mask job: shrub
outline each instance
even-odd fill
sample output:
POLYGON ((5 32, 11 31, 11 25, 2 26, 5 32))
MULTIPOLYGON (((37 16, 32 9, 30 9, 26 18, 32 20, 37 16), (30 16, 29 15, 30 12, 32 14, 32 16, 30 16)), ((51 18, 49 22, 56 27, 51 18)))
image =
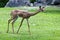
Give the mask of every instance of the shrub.
POLYGON ((4 7, 8 1, 9 0, 0 0, 0 7, 4 7))

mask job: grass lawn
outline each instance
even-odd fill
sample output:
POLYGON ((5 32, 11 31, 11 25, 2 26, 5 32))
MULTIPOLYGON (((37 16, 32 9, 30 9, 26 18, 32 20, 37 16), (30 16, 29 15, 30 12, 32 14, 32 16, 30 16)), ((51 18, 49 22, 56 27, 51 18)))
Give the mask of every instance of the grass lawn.
MULTIPOLYGON (((7 30, 7 21, 8 21, 8 19, 10 18, 10 15, 9 15, 11 11, 11 10, 17 9, 17 8, 0 8, 0 40, 60 40, 60 8, 59 7, 47 7, 47 8, 45 8, 46 10, 44 12, 41 12, 40 13, 34 16, 33 16, 29 19, 29 22, 30 22, 30 30, 31 30, 31 35, 29 35, 29 33, 28 33, 28 27, 27 26, 26 20, 25 19, 21 28, 18 34, 16 34, 16 32, 18 28, 21 20, 21 18, 18 18, 18 20, 15 22, 15 24, 14 24, 15 33, 14 34, 12 34, 12 28, 10 23, 10 29, 9 29, 9 33, 6 33, 6 30, 7 30), (31 36, 32 35, 32 36, 31 36)), ((35 10, 28 10, 32 12, 35 12, 35 10)))

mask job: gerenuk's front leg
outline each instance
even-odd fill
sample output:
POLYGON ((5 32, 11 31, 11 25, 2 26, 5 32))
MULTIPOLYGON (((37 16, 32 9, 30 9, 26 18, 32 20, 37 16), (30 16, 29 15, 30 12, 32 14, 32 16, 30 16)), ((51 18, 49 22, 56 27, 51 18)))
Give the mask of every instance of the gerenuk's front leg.
POLYGON ((21 28, 24 18, 21 20, 21 23, 17 31, 18 34, 20 28, 21 28))
POLYGON ((29 23, 27 18, 26 21, 27 19, 28 30, 29 34, 31 34, 30 29, 29 23))

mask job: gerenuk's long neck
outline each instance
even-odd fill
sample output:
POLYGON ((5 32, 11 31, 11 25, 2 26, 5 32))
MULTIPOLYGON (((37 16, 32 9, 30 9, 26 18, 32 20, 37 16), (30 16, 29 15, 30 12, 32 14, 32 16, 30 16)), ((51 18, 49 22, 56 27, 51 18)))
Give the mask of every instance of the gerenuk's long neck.
POLYGON ((31 16, 33 16, 39 13, 40 11, 41 13, 41 10, 37 10, 36 12, 31 14, 31 16))

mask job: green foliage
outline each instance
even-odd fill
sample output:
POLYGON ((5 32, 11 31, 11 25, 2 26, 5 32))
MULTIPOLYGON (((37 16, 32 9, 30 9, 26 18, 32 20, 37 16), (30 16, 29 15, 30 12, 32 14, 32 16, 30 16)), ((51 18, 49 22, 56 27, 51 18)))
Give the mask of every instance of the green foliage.
POLYGON ((0 0, 0 7, 4 7, 8 1, 9 0, 0 0))
MULTIPOLYGON (((40 12, 40 13, 36 15, 31 17, 29 20, 31 32, 31 34, 30 36, 28 30, 27 32, 28 28, 27 25, 26 20, 24 21, 22 26, 18 34, 16 34, 17 29, 18 29, 21 19, 22 18, 17 18, 19 19, 15 22, 14 26, 15 32, 13 35, 12 32, 12 28, 10 23, 10 28, 9 33, 6 33, 7 27, 7 22, 10 17, 10 14, 11 10, 18 9, 20 8, 0 8, 0 40, 60 40, 60 8, 54 7, 47 7, 44 12, 40 12)), ((32 10, 32 11, 36 12, 33 10, 32 10)), ((22 8, 21 7, 21 9, 22 9, 22 8)))

